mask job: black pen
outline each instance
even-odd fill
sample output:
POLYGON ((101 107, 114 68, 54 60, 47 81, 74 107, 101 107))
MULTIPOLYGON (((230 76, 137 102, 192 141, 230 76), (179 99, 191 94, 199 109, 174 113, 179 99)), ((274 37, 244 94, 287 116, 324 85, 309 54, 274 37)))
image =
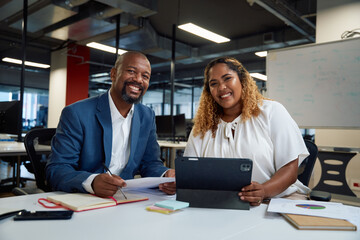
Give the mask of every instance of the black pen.
MULTIPOLYGON (((103 166, 106 171, 106 173, 110 175, 111 177, 112 175, 112 173, 111 172, 105 164, 104 162, 103 165, 103 166)), ((118 188, 124 197, 126 199, 127 199, 126 195, 124 193, 121 188, 122 187, 118 187, 118 188)))

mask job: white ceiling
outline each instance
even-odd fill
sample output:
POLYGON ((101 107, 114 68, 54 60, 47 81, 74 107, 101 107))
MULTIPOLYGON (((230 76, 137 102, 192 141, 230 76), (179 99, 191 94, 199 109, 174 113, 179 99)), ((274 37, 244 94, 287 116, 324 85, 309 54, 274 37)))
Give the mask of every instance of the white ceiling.
MULTIPOLYGON (((265 59, 253 55, 256 51, 273 49, 314 42, 315 33, 316 5, 316 0, 159 0, 28 0, 28 27, 26 60, 50 64, 51 51, 64 48, 70 43, 84 44, 94 41, 116 47, 116 33, 118 20, 120 36, 119 45, 122 49, 142 51, 148 56, 152 64, 153 79, 158 82, 169 81, 173 31, 173 26, 191 22, 231 39, 228 43, 216 44, 177 29, 175 38, 176 44, 176 82, 202 76, 204 66, 213 58, 226 55, 238 58, 251 73, 255 71, 265 73, 265 59)), ((7 57, 22 58, 21 48, 23 9, 22 0, 1 0, 0 5, 0 58, 7 57)), ((114 55, 91 49, 91 73, 109 71, 109 67, 114 63, 114 55)), ((15 67, 10 64, 0 62, 1 71, 15 67)), ((93 83, 90 88, 98 88, 102 85, 93 83)))

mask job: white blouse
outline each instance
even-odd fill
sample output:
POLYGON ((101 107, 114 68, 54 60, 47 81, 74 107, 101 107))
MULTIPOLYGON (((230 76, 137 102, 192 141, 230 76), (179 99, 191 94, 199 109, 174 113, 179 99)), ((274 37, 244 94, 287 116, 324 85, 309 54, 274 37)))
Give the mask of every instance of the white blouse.
MULTIPOLYGON (((230 123, 225 122, 221 119, 217 129, 215 138, 213 138, 211 130, 207 131, 203 139, 199 135, 194 137, 192 131, 189 137, 185 151, 183 156, 196 157, 212 157, 235 158, 250 158, 253 162, 252 180, 261 183, 268 181, 274 174, 275 172, 288 163, 299 157, 299 165, 309 155, 298 126, 284 107, 280 103, 269 100, 264 100, 262 106, 260 106, 261 112, 258 117, 253 117, 242 123, 240 116, 230 123), (234 137, 232 134, 231 128, 234 128, 234 137)), ((286 190, 276 197, 279 197, 291 194, 297 191, 301 193, 307 193, 311 190, 298 180, 286 190)))

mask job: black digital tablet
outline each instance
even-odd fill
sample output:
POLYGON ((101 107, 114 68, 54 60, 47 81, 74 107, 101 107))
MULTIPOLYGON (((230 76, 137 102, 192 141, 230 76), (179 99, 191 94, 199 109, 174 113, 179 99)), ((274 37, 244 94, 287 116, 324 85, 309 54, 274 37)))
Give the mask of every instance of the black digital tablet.
POLYGON ((238 209, 249 210, 249 203, 240 200, 238 193, 242 187, 249 185, 251 182, 252 170, 253 164, 251 159, 241 158, 226 158, 192 157, 178 157, 175 161, 177 195, 175 200, 189 202, 190 207, 219 208, 228 209, 238 209))
POLYGON ((10 217, 11 217, 17 214, 22 211, 25 211, 25 209, 13 210, 8 210, 4 209, 6 210, 0 211, 0 220, 10 217))
POLYGON ((69 219, 72 217, 73 213, 73 211, 67 210, 63 210, 59 211, 22 211, 17 214, 14 218, 15 221, 34 220, 52 220, 69 219))

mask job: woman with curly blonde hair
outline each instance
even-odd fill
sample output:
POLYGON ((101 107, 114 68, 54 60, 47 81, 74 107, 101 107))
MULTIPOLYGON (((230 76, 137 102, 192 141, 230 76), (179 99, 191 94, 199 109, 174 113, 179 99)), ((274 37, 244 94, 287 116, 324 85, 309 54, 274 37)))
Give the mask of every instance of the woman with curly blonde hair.
POLYGON ((183 156, 196 157, 248 158, 253 161, 252 183, 241 190, 239 196, 241 200, 249 202, 252 206, 260 205, 263 200, 272 197, 289 195, 296 192, 308 193, 309 189, 296 179, 299 164, 309 155, 298 126, 286 110, 280 103, 266 99, 259 93, 255 82, 248 72, 238 60, 228 57, 222 57, 212 60, 206 67, 204 73, 204 84, 199 106, 194 122, 194 125, 183 156))

